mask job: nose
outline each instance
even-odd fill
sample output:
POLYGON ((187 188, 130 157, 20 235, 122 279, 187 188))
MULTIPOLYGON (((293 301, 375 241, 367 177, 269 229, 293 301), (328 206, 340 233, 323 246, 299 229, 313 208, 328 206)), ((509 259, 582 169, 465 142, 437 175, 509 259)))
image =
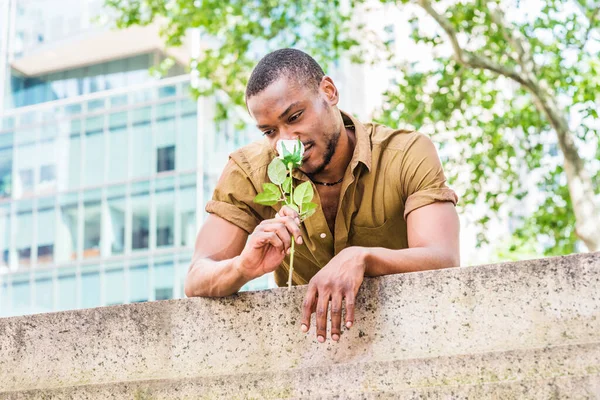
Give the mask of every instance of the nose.
POLYGON ((281 140, 296 140, 298 137, 299 136, 292 131, 293 130, 285 129, 280 129, 280 133, 279 138, 281 140))

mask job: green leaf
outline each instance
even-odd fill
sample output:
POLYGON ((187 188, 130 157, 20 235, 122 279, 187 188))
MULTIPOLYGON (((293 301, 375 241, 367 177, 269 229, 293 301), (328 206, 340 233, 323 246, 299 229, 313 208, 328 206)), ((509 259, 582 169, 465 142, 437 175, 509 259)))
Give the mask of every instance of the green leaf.
POLYGON ((302 221, 311 216, 316 212, 317 208, 317 204, 310 202, 309 202, 302 204, 302 208, 301 206, 302 212, 300 218, 302 221))
POLYGON ((263 192, 258 194, 253 200, 255 203, 267 206, 272 206, 278 203, 280 200, 281 195, 278 187, 272 183, 265 183, 261 186, 263 186, 263 192))
POLYGON ((297 212, 299 213, 300 212, 298 206, 294 204, 287 204, 286 206, 291 208, 297 212))
POLYGON ((268 167, 268 174, 269 178, 273 183, 277 185, 281 185, 285 181, 287 174, 286 168, 283 162, 278 158, 274 158, 271 162, 268 167))
POLYGON ((291 192, 292 184, 292 179, 291 177, 287 177, 284 181, 282 185, 282 187, 285 193, 289 193, 291 192))
POLYGON ((280 194, 279 188, 274 184, 272 183, 263 183, 262 187, 264 192, 273 194, 279 198, 280 194))
POLYGON ((270 192, 264 192, 260 193, 253 199, 254 203, 255 203, 267 206, 272 206, 278 203, 279 201, 279 196, 274 194, 270 192))
POLYGON ((313 188, 311 182, 307 181, 299 185, 295 190, 293 196, 294 203, 300 206, 311 201, 313 199, 314 193, 313 188))

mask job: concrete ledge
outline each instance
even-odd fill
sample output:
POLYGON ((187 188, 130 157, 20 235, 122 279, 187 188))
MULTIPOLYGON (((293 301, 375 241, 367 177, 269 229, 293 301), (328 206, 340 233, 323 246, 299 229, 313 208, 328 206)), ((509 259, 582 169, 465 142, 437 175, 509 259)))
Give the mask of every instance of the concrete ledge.
POLYGON ((358 295, 355 327, 343 334, 340 342, 317 343, 313 327, 308 337, 299 331, 300 308, 306 287, 239 294, 228 298, 176 300, 0 319, 0 398, 222 398, 342 397, 347 398, 380 398, 432 396, 485 398, 512 397, 600 397, 600 252, 504 264, 406 274, 366 280, 358 295))

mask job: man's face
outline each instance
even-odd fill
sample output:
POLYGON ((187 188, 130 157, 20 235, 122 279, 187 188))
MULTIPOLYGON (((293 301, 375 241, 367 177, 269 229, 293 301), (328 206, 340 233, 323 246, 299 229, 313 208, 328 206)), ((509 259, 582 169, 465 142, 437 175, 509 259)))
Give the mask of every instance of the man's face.
POLYGON ((334 154, 341 129, 341 118, 336 106, 337 102, 337 91, 330 78, 325 77, 319 87, 318 91, 297 84, 292 80, 285 77, 281 77, 259 93, 251 97, 247 101, 248 108, 258 127, 268 139, 274 149, 279 139, 292 140, 300 139, 305 147, 305 154, 301 171, 309 175, 318 174, 326 168, 334 154))

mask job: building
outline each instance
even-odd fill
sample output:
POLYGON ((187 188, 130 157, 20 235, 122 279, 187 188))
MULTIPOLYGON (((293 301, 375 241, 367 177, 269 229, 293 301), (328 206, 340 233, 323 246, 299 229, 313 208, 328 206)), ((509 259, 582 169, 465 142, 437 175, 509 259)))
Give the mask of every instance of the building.
MULTIPOLYGON (((184 297, 183 283, 190 261, 205 202, 209 197, 230 151, 260 136, 258 131, 235 129, 236 121, 214 123, 215 99, 205 98, 194 102, 189 92, 192 78, 184 72, 190 57, 189 46, 174 50, 163 49, 155 27, 135 28, 124 31, 112 31, 89 23, 103 3, 96 0, 61 0, 58 8, 55 1, 29 0, 0 0, 0 316, 4 316, 184 297), (158 79, 149 73, 149 68, 158 65, 168 55, 179 61, 166 78, 158 79)), ((260 289, 274 286, 272 278, 267 276, 246 285, 244 289, 260 289)))

